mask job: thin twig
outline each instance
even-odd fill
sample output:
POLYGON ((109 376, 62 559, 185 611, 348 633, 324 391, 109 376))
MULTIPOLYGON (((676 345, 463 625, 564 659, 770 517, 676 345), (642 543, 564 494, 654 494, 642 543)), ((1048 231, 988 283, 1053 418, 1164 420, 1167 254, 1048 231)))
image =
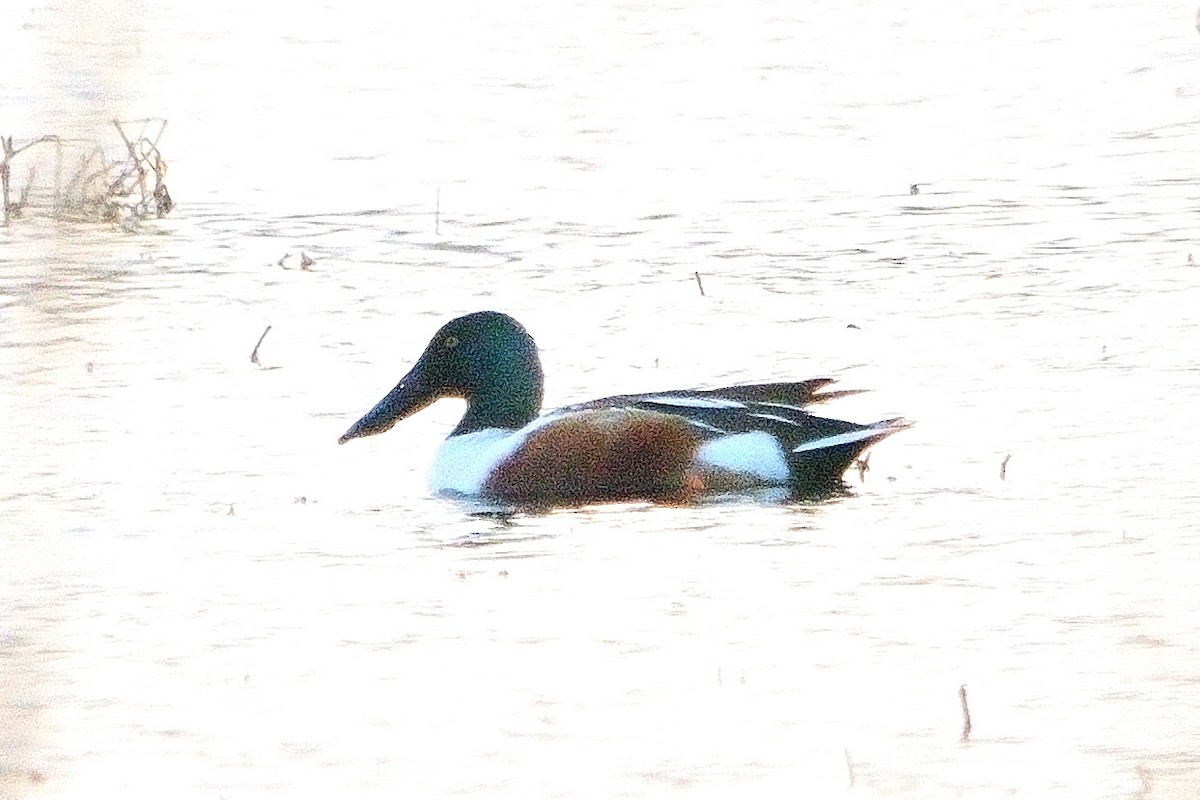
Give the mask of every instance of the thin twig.
POLYGON ((45 135, 29 142, 19 147, 13 148, 11 135, 4 140, 4 146, 5 162, 9 161, 14 157, 24 151, 38 144, 46 142, 55 142, 60 141, 59 137, 54 135, 45 135))
POLYGON ((971 719, 967 699, 966 684, 960 685, 959 696, 963 719, 963 727, 960 741, 964 743, 968 742, 972 727, 971 719))
POLYGON ((855 460, 854 465, 857 469, 860 477, 860 483, 865 483, 865 474, 871 469, 869 468, 870 452, 865 457, 855 460))
POLYGON ((250 357, 250 361, 255 364, 261 366, 258 356, 258 350, 266 336, 270 331, 272 326, 268 325, 265 329, 259 340, 258 340, 250 357))
POLYGON ((9 188, 10 174, 10 159, 14 155, 12 145, 12 136, 5 138, 0 136, 0 144, 3 148, 4 158, 0 165, 0 191, 2 195, 0 202, 3 206, 3 217, 5 226, 9 225, 10 217, 9 188))
MULTIPOLYGON (((1153 776, 1151 772, 1140 764, 1135 767, 1135 771, 1141 781, 1141 787, 1135 796, 1137 798, 1147 798, 1153 787, 1153 776)), ((1200 13, 1197 18, 1200 19, 1200 13)))
POLYGON ((154 119, 146 120, 146 122, 155 121, 161 122, 158 132, 151 145, 156 151, 158 148, 158 143, 165 130, 168 120, 164 118, 160 119, 156 118, 154 119))
POLYGON ((19 198, 13 205, 11 210, 15 213, 19 213, 27 204, 30 191, 36 175, 36 167, 30 167, 28 172, 26 181, 20 192, 19 198))
POLYGON ((125 144, 131 156, 136 157, 133 143, 129 140, 124 131, 120 121, 114 118, 111 123, 117 128, 118 132, 125 144))
POLYGON ((56 144, 54 191, 53 207, 56 214, 60 212, 62 203, 62 177, 63 155, 63 145, 60 140, 56 144))

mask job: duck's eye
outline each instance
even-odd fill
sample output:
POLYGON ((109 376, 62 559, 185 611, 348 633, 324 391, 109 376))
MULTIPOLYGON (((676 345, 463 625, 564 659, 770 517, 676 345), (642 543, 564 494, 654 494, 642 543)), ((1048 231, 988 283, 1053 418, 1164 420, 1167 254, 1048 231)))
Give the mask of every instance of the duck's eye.
POLYGON ((444 338, 443 344, 446 349, 452 349, 458 346, 460 340, 455 336, 451 335, 444 338))

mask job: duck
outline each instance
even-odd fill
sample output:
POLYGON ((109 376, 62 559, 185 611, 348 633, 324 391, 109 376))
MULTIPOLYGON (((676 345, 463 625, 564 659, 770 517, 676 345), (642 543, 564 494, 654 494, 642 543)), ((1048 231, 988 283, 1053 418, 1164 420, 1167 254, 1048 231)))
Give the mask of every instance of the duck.
POLYGON ((542 412, 544 377, 537 346, 528 331, 513 317, 497 311, 479 311, 451 320, 438 330, 414 365, 386 395, 338 438, 339 444, 382 433, 442 398, 465 400, 465 414, 437 450, 428 476, 430 492, 510 503, 554 505, 633 500, 687 502, 703 495, 779 487, 803 496, 844 488, 843 474, 866 449, 911 424, 901 417, 863 424, 816 416, 806 407, 858 392, 831 389, 832 378, 610 396, 542 412))

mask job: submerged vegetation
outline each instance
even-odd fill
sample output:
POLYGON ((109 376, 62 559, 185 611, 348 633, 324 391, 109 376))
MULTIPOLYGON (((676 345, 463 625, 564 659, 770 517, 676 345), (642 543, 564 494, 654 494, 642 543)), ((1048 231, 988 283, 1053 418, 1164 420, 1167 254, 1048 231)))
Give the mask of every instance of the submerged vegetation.
POLYGON ((46 135, 16 145, 12 136, 0 137, 3 154, 0 169, 4 225, 29 213, 45 213, 59 219, 116 223, 128 228, 151 216, 161 218, 175 207, 165 182, 167 164, 158 147, 167 123, 163 118, 148 118, 139 120, 113 122, 123 145, 121 156, 110 155, 101 141, 46 135), (25 179, 16 188, 13 173, 19 166, 25 179), (134 137, 126 132, 136 127, 138 131, 134 137))

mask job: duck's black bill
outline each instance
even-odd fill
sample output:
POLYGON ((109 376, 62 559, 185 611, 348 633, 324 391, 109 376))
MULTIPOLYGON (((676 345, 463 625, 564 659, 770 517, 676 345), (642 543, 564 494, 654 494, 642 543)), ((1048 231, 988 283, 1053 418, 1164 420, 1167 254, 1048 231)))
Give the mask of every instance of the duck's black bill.
POLYGON ((339 438, 339 444, 343 444, 352 439, 379 434, 387 431, 398 422, 431 404, 437 397, 422 378, 419 363, 380 401, 339 438))

